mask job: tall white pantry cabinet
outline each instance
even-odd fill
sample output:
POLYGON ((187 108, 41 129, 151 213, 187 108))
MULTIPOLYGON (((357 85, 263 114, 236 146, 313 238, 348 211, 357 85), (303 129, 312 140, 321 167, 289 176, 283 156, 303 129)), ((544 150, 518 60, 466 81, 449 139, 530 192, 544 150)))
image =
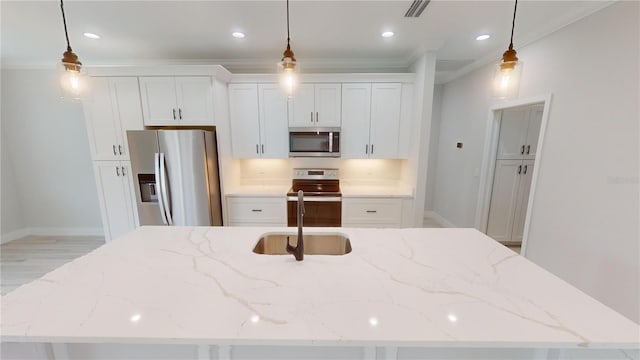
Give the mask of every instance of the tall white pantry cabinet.
POLYGON ((138 82, 137 77, 91 77, 91 91, 84 103, 85 116, 98 193, 105 236, 107 242, 137 227, 137 208, 135 203, 133 183, 126 134, 126 130, 140 130, 144 129, 138 82))
POLYGON ((495 161, 495 167, 487 227, 487 235, 498 241, 507 244, 516 244, 522 242, 533 171, 535 164, 535 157, 543 110, 543 104, 534 105, 503 110, 501 115, 498 145, 495 161))

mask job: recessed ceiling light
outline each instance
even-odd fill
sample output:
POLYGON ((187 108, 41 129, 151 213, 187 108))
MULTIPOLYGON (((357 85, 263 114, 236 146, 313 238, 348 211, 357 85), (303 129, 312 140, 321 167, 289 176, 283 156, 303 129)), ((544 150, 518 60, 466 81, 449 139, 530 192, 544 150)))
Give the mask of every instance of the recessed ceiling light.
POLYGON ((484 35, 480 35, 476 37, 476 40, 481 41, 489 39, 491 36, 487 34, 482 34, 484 35))
POLYGON ((381 36, 387 38, 393 37, 395 35, 394 32, 390 31, 386 31, 382 33, 381 36))
POLYGON ((100 39, 101 37, 100 35, 88 32, 86 32, 82 34, 87 38, 96 39, 100 39))
POLYGON ((234 32, 233 31, 232 36, 239 39, 242 39, 246 37, 246 34, 245 34, 241 32, 234 32))

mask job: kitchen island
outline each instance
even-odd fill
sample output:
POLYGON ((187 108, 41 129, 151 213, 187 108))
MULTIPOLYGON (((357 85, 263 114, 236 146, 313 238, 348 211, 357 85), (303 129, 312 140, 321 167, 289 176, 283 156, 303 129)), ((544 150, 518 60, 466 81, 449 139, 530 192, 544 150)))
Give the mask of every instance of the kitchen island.
POLYGON ((2 297, 2 325, 3 359, 26 357, 47 359, 128 358, 232 359, 237 358, 358 358, 362 359, 449 358, 533 359, 552 358, 638 359, 640 330, 638 325, 474 229, 384 229, 308 228, 304 234, 341 233, 350 239, 352 251, 345 255, 305 255, 304 261, 296 262, 292 255, 261 255, 251 251, 263 233, 295 232, 294 228, 226 227, 142 227, 2 297))

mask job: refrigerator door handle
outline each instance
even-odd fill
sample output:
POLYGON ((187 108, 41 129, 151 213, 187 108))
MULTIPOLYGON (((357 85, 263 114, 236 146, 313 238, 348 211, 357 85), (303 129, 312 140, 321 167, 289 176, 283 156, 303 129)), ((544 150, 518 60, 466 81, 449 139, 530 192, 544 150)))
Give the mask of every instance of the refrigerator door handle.
POLYGON ((173 225, 173 222, 170 210, 169 199, 167 188, 167 182, 165 164, 165 157, 164 153, 160 153, 160 161, 159 168, 160 166, 160 171, 161 183, 160 181, 162 195, 163 197, 164 210, 168 225, 170 226, 173 225))
MULTIPOLYGON (((156 189, 161 190, 160 162, 160 153, 155 153, 154 157, 155 179, 155 183, 156 189)), ((160 213, 162 220, 165 225, 169 225, 168 224, 164 210, 163 197, 162 191, 157 191, 157 196, 160 213)))

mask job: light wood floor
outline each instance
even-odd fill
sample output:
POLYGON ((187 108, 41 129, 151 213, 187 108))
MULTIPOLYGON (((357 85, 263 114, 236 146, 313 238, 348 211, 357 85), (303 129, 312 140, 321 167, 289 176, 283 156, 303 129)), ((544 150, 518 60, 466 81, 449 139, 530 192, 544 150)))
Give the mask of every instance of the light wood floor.
POLYGON ((104 237, 72 237, 31 236, 9 242, 0 246, 1 294, 4 295, 22 285, 41 277, 47 273, 71 261, 92 251, 105 243, 104 237))

